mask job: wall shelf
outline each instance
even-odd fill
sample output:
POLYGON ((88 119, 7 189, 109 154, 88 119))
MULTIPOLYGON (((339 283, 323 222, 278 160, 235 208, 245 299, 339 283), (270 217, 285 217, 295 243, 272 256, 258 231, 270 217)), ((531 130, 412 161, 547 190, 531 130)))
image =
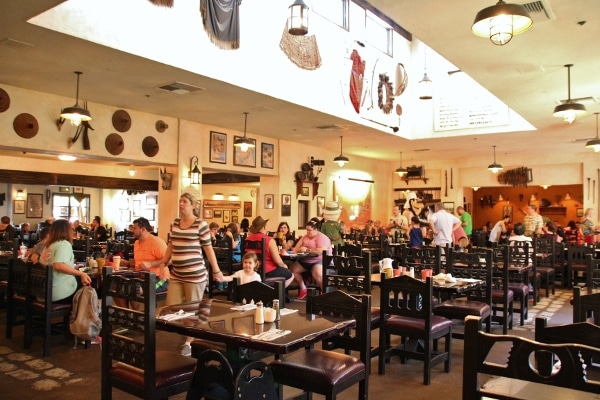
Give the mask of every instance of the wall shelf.
POLYGON ((321 182, 307 181, 300 181, 296 180, 297 191, 296 194, 297 197, 301 195, 304 184, 311 184, 313 189, 312 194, 312 199, 314 199, 318 194, 319 184, 320 186, 321 182))
POLYGON ((539 210, 540 214, 545 215, 555 215, 566 216, 567 214, 567 207, 553 206, 555 207, 550 206, 552 207, 540 207, 539 210))

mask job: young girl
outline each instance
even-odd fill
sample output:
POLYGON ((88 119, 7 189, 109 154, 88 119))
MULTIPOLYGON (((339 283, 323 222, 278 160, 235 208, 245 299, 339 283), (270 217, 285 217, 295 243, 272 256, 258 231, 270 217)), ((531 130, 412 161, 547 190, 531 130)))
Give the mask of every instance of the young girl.
POLYGON ((426 229, 423 227, 421 227, 419 218, 416 216, 411 217, 411 228, 409 231, 409 246, 412 248, 421 248, 424 238, 426 235, 426 229))
POLYGON ((252 252, 247 252, 242 259, 242 263, 243 269, 238 271, 231 275, 223 277, 223 282, 232 282, 236 278, 240 278, 240 284, 245 284, 254 281, 261 281, 260 275, 255 271, 257 267, 258 259, 256 253, 252 252))

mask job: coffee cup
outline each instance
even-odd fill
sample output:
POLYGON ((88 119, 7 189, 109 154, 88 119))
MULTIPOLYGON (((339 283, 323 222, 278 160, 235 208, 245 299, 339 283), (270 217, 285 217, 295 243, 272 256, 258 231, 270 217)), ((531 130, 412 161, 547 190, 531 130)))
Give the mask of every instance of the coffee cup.
POLYGON ((115 271, 118 271, 120 267, 121 256, 113 256, 113 266, 115 271))

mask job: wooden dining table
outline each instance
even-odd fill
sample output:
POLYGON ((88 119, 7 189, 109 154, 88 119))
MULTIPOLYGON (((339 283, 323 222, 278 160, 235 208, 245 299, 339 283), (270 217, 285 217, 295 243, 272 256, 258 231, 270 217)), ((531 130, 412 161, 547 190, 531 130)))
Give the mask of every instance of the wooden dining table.
POLYGON ((356 323, 354 319, 307 314, 301 311, 282 309, 281 321, 261 324, 255 324, 255 309, 234 309, 241 306, 233 302, 217 299, 205 299, 201 301, 162 307, 157 311, 156 329, 177 333, 192 337, 226 344, 228 355, 241 359, 247 359, 249 350, 268 352, 277 356, 301 349, 354 327, 356 323), (185 315, 181 318, 169 320, 163 318, 178 313, 185 315))

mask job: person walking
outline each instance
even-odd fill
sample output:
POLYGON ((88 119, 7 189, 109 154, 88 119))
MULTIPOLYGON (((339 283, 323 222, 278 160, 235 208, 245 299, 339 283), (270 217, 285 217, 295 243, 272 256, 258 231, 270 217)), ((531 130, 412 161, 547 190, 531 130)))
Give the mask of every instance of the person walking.
POLYGON ((454 215, 448 212, 443 207, 442 201, 435 204, 435 212, 429 216, 428 221, 433 234, 433 242, 435 245, 444 246, 452 243, 453 233, 454 230, 461 226, 461 221, 454 215))
POLYGON ((526 210, 526 214, 524 218, 523 222, 525 229, 525 236, 531 237, 542 234, 542 228, 544 224, 543 219, 541 215, 537 213, 537 206, 533 204, 529 204, 526 210))
MULTIPOLYGON (((148 263, 150 268, 160 266, 159 278, 166 278, 168 270, 166 266, 171 260, 172 266, 171 277, 167 294, 166 305, 171 305, 202 300, 208 280, 208 273, 212 273, 216 282, 223 282, 223 275, 220 269, 212 246, 212 242, 208 224, 199 217, 198 203, 195 197, 189 193, 183 193, 179 200, 179 217, 173 221, 170 232, 170 239, 163 259, 148 263), (203 255, 203 251, 212 270, 208 271, 203 255)), ((188 337, 181 349, 181 355, 191 356, 191 345, 192 337, 188 337)))
POLYGON ((464 231, 467 236, 467 239, 471 240, 472 230, 472 218, 470 214, 471 213, 466 212, 462 206, 458 206, 457 209, 457 213, 461 222, 461 226, 463 227, 464 231))

